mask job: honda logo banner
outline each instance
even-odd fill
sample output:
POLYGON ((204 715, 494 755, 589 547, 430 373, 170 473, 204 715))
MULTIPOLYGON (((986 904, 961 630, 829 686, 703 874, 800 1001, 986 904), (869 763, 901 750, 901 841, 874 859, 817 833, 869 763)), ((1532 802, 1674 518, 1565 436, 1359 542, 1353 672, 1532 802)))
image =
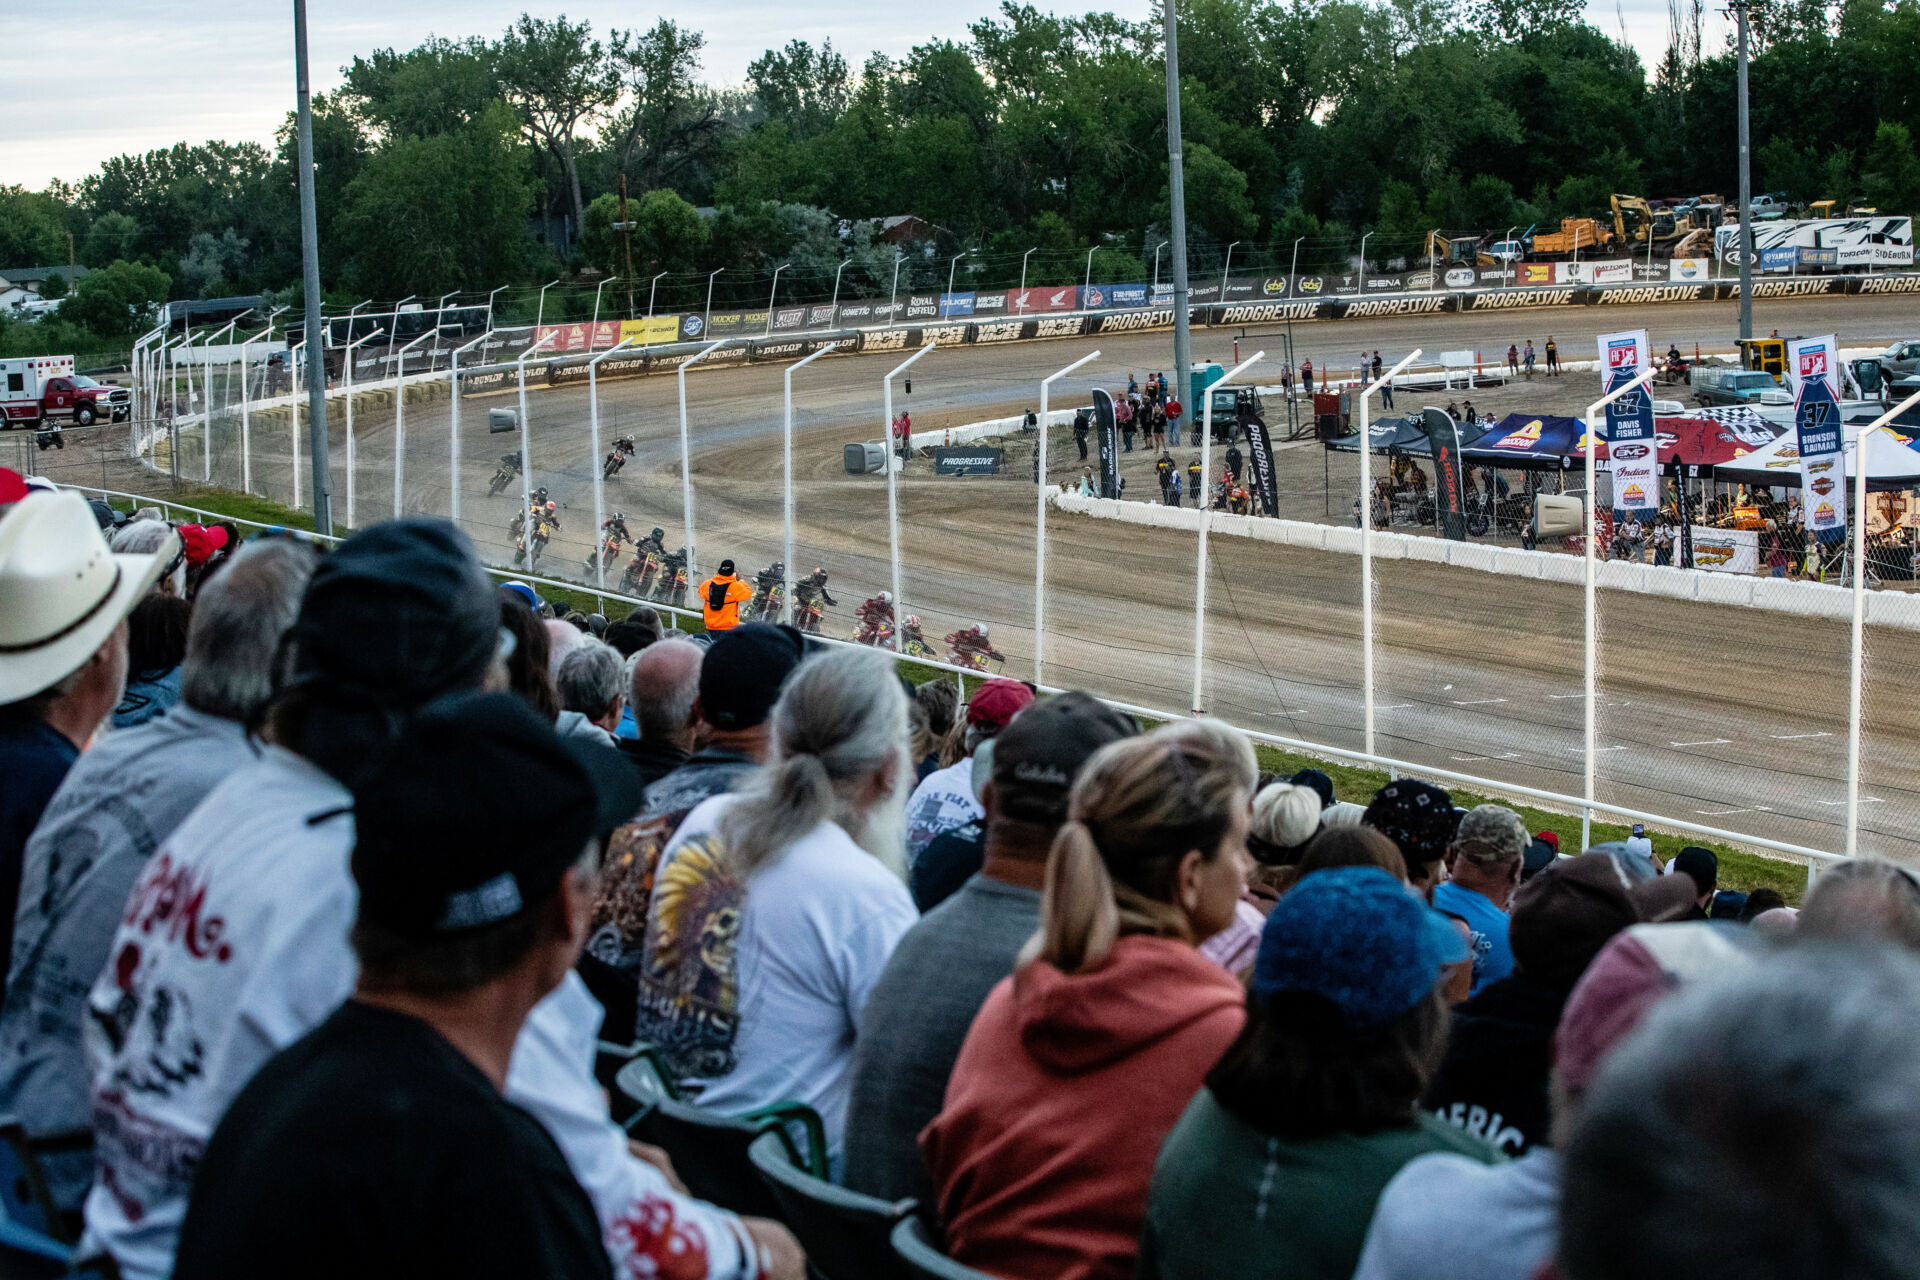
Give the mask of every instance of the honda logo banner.
POLYGON ((1277 486, 1276 470, 1267 426, 1262 415, 1253 411, 1250 396, 1237 396, 1236 409, 1238 418, 1247 435, 1255 489, 1261 513, 1270 517, 1278 517, 1277 486))
POLYGON ((1096 426, 1099 467, 1099 492, 1101 497, 1118 499, 1121 495, 1121 483, 1119 475, 1117 427, 1111 393, 1097 387, 1092 392, 1096 426))
POLYGON ((1795 394, 1795 414, 1803 492, 1802 499, 1806 528, 1823 541, 1831 541, 1844 532, 1846 488, 1841 420, 1838 403, 1837 343, 1833 334, 1795 340, 1787 342, 1787 376, 1795 394))
POLYGON ((1421 426, 1428 438, 1436 469, 1437 497, 1444 537, 1461 542, 1466 539, 1465 484, 1458 423, 1443 409, 1429 407, 1422 409, 1421 426))
POLYGON ((1075 309, 1078 299, 1079 287, 1068 285, 1055 287, 1039 287, 1009 291, 1009 309, 1013 314, 1022 316, 1041 312, 1070 311, 1075 309))
MULTIPOLYGON (((1651 399, 1642 386, 1609 403, 1605 409, 1605 429, 1610 451, 1614 510, 1633 512, 1657 510, 1659 504, 1658 445, 1651 399)), ((1604 393, 1609 394, 1637 378, 1649 365, 1649 339, 1646 329, 1599 336, 1598 346, 1604 393)))

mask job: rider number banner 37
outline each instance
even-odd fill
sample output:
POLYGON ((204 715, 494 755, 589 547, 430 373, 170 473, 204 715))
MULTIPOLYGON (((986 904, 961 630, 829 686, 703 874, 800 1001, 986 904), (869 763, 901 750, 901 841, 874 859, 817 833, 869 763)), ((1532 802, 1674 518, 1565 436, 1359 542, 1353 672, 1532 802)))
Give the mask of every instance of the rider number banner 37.
MULTIPOLYGON (((1605 426, 1611 464, 1614 509, 1632 512, 1656 510, 1659 504, 1658 447, 1652 402, 1643 386, 1607 404, 1605 411, 1605 426)), ((1649 341, 1646 329, 1599 336, 1598 343, 1604 393, 1608 394, 1638 377, 1649 365, 1649 341)))
POLYGON ((1787 345, 1787 373, 1796 397, 1795 414, 1803 492, 1802 501, 1807 529, 1818 536, 1844 530, 1846 524, 1843 437, 1838 406, 1837 343, 1833 335, 1791 340, 1787 345))

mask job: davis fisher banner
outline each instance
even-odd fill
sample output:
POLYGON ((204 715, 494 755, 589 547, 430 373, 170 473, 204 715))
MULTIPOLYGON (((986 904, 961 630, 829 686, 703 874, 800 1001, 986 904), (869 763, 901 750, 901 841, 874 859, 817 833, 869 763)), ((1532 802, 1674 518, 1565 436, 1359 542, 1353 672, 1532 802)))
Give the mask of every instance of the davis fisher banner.
POLYGON ((1843 535, 1846 524, 1843 438, 1838 403, 1837 343, 1833 334, 1819 337, 1793 340, 1787 344, 1787 372, 1796 395, 1795 414, 1803 489, 1802 501, 1807 529, 1825 542, 1843 535))
MULTIPOLYGON (((1652 403, 1643 386, 1606 405, 1605 424, 1612 470, 1613 508, 1633 512, 1657 510, 1659 504, 1658 447, 1652 403)), ((1649 341, 1646 329, 1599 336, 1598 345, 1604 392, 1609 394, 1638 377, 1649 365, 1649 341)))

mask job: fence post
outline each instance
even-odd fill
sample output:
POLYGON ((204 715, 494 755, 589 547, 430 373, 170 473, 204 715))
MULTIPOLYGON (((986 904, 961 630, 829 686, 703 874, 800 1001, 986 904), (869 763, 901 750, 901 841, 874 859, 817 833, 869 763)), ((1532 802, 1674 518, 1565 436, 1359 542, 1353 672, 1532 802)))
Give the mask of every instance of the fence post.
MULTIPOLYGON (((1233 368, 1202 391, 1203 403, 1200 414, 1188 420, 1199 425, 1202 433, 1202 461, 1199 492, 1194 494, 1199 510, 1195 603, 1194 646, 1191 710, 1196 717, 1203 714, 1203 685, 1209 525, 1211 513, 1210 479, 1213 385, 1228 385, 1246 369, 1264 357, 1264 351, 1259 351, 1233 368)), ((1187 376, 1190 391, 1190 370, 1187 376)))
POLYGON ((1413 362, 1423 352, 1416 348, 1361 391, 1361 427, 1358 452, 1359 466, 1358 514, 1360 530, 1362 589, 1362 639, 1364 750, 1369 757, 1376 755, 1375 722, 1376 703, 1373 604, 1370 450, 1370 401, 1375 392, 1413 362))
POLYGON ((1045 585, 1045 545, 1047 498, 1047 449, 1050 383, 1097 358, 1101 353, 1096 350, 1043 379, 1040 385, 1040 406, 1036 462, 1037 513, 1033 659, 1035 685, 1043 683, 1045 585))

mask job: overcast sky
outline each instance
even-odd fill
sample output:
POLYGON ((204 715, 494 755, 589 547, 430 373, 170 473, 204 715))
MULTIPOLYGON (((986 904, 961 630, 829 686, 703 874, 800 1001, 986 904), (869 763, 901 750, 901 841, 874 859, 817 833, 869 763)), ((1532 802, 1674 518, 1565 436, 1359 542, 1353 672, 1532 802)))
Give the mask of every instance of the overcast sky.
MULTIPOLYGON (((282 0, 244 5, 173 0, 84 0, 86 23, 75 25, 72 0, 0 0, 0 48, 7 51, 7 72, 0 76, 0 185, 21 184, 38 190, 55 177, 76 182, 112 155, 211 139, 268 143, 294 99, 291 5, 282 0)), ((931 38, 964 39, 968 22, 998 11, 998 0, 946 0, 933 6, 885 0, 668 0, 656 7, 601 0, 570 0, 564 11, 603 32, 609 27, 647 27, 662 15, 706 32, 705 78, 739 85, 752 58, 791 39, 832 40, 855 67, 874 49, 897 57, 931 38)), ((377 47, 410 47, 428 36, 496 35, 523 10, 538 7, 529 0, 308 0, 315 90, 331 89, 351 57, 377 47)), ((1666 46, 1665 0, 1589 0, 1589 20, 1610 34, 1625 29, 1648 63, 1666 46)), ((1151 12, 1144 0, 1039 2, 1041 7, 1072 11, 1106 8, 1141 19, 1151 12)))

